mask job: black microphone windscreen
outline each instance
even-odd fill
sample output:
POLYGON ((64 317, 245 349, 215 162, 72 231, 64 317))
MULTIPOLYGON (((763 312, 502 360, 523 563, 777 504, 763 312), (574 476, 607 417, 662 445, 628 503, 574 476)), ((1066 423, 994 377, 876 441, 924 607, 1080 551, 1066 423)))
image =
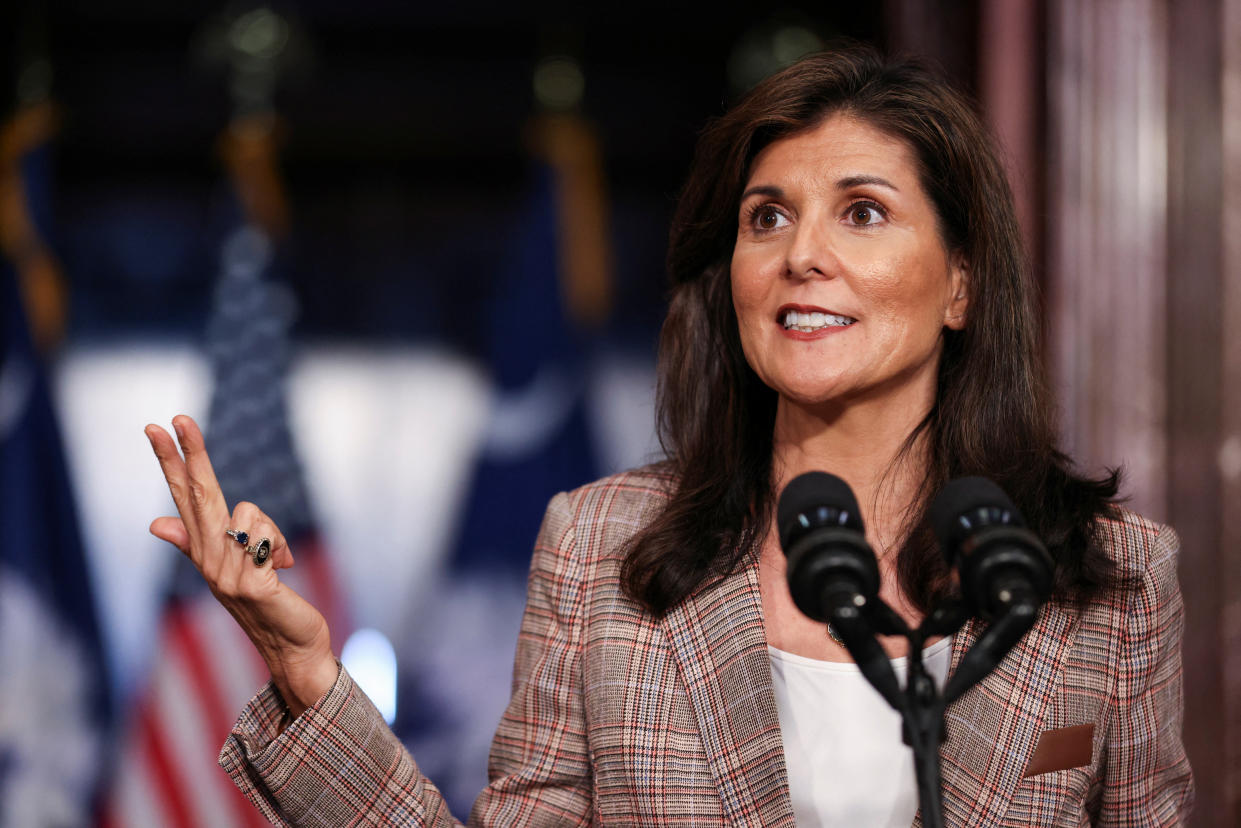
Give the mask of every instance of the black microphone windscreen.
POLYGON ((1016 525, 1024 525, 1019 512, 1008 496, 997 484, 986 478, 975 476, 956 479, 948 482, 933 500, 929 509, 929 516, 935 535, 944 550, 952 548, 969 527, 963 527, 959 522, 961 516, 979 509, 994 508, 1009 512, 1016 525))
POLYGON ((849 516, 845 524, 861 531, 861 520, 856 498, 847 483, 837 476, 821 471, 814 471, 802 474, 790 481, 779 497, 777 508, 777 527, 782 545, 787 543, 789 530, 799 514, 811 514, 824 507, 849 516))

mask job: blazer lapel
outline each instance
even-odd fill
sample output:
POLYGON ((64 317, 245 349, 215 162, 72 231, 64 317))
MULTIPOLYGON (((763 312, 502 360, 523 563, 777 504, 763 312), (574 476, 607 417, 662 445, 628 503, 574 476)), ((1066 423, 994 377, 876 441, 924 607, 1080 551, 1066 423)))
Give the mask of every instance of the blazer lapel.
MULTIPOLYGON (((1055 603, 1044 606, 1038 621, 994 671, 950 706, 945 716, 946 738, 941 750, 941 761, 945 820, 953 825, 988 826, 1000 824, 1043 728, 1045 709, 1054 696, 1061 670, 1076 630, 1076 616, 1055 603)), ((951 666, 954 671, 965 653, 978 637, 980 621, 972 618, 953 639, 951 666)), ((921 828, 920 812, 913 825, 921 828)))
POLYGON ((668 612, 662 622, 669 639, 697 721, 708 759, 730 822, 735 825, 794 826, 794 817, 788 791, 783 746, 759 599, 756 562, 751 559, 742 569, 721 582, 701 590, 668 612))

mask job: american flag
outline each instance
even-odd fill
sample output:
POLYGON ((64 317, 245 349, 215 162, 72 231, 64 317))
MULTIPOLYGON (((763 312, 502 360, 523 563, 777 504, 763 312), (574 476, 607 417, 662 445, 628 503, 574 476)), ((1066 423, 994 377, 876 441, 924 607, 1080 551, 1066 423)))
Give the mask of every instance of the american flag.
MULTIPOLYGON (((266 667, 233 619, 210 595, 192 565, 182 558, 162 617, 161 641, 145 692, 137 704, 117 758, 111 796, 101 821, 110 826, 258 826, 266 823, 216 763, 219 750, 241 708, 269 677, 266 667)), ((290 431, 284 392, 294 302, 291 293, 271 277, 276 264, 274 244, 260 228, 245 222, 229 235, 222 246, 221 265, 207 337, 215 381, 207 430, 207 444, 219 482, 231 508, 241 499, 255 502, 283 529, 296 556, 297 565, 280 576, 325 614, 336 641, 343 641, 347 633, 327 555, 319 545, 309 501, 290 431)))

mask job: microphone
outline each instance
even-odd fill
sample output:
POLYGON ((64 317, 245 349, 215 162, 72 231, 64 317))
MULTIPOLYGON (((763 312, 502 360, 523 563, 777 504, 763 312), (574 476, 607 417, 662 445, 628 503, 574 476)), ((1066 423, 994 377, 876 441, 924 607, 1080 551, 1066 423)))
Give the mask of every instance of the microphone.
POLYGON ((929 510, 930 521, 948 563, 958 569, 964 599, 973 610, 987 621, 1004 615, 1020 604, 1031 603, 1036 610, 1051 593, 1053 562, 1042 542, 1027 528, 1019 511, 999 486, 983 477, 967 477, 950 481, 933 500, 929 510))
POLYGON ((944 555, 959 572, 964 601, 977 614, 990 622, 963 658, 942 692, 943 705, 949 704, 992 671, 1036 621, 1039 608, 1051 593, 1053 560, 1040 540, 1024 526, 1023 517, 1007 496, 994 482, 978 476, 949 481, 932 503, 928 514, 944 555))
POLYGON ((804 473, 789 483, 781 494, 777 505, 777 528, 781 546, 786 556, 789 588, 795 604, 807 617, 824 622, 834 622, 833 611, 850 607, 855 613, 867 608, 878 597, 879 577, 876 559, 866 540, 856 499, 848 484, 838 477, 820 471, 804 473))
POLYGON ((808 472, 792 480, 780 495, 777 508, 777 529, 781 546, 787 558, 787 576, 791 595, 800 612, 815 620, 831 624, 867 680, 897 710, 903 711, 908 707, 890 662, 876 639, 870 616, 886 607, 879 598, 879 575, 877 562, 865 536, 855 496, 843 479, 824 472, 808 472))

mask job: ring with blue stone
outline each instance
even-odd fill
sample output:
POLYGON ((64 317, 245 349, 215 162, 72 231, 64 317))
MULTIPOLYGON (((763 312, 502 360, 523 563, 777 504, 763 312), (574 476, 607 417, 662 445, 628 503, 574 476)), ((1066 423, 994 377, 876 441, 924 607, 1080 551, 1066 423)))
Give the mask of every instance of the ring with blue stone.
POLYGON ((247 547, 247 551, 251 556, 252 561, 256 567, 260 567, 264 565, 270 557, 271 549, 271 543, 269 539, 265 537, 260 539, 257 543, 247 547))
POLYGON ((225 532, 244 548, 248 545, 249 537, 248 532, 241 530, 229 529, 225 532))

